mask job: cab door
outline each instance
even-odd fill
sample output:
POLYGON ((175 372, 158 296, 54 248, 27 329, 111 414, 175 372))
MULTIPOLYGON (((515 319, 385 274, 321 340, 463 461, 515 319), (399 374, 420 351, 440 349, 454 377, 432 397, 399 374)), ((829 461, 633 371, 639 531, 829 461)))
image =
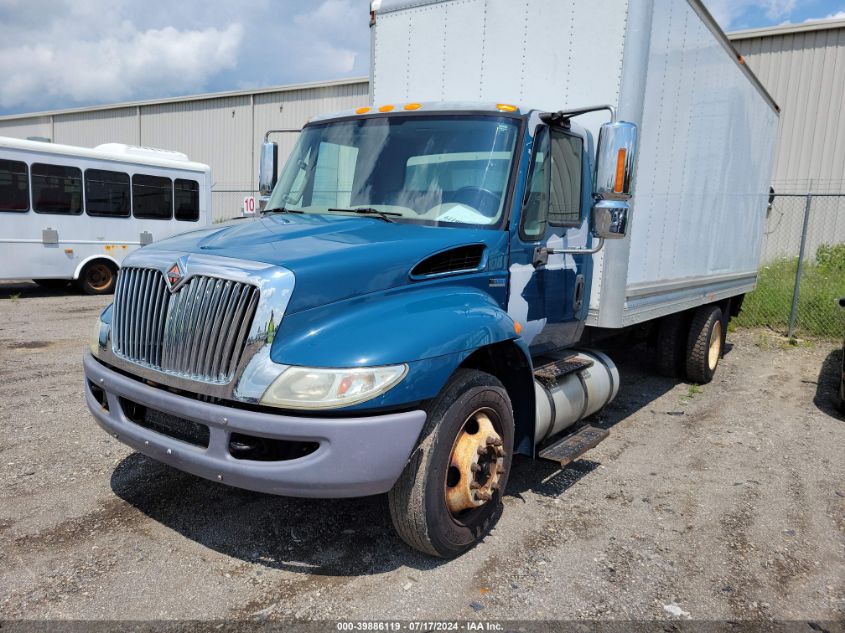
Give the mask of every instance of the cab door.
POLYGON ((580 338, 586 313, 592 258, 587 254, 544 254, 544 249, 586 248, 591 240, 588 223, 591 184, 586 150, 588 143, 587 136, 563 127, 540 125, 535 130, 532 154, 518 228, 511 236, 510 288, 508 312, 522 327, 522 334, 534 353, 570 346, 580 338))

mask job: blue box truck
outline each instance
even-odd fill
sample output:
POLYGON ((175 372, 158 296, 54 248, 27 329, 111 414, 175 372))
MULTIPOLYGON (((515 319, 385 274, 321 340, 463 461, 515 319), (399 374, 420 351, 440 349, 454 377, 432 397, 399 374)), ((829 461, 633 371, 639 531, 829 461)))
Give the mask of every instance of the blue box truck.
POLYGON ((721 356, 728 321, 755 286, 778 116, 777 107, 698 0, 525 0, 377 0, 371 4, 371 103, 308 121, 279 173, 277 146, 268 140, 262 148, 259 186, 266 201, 261 216, 206 228, 146 246, 125 260, 112 304, 102 313, 84 361, 86 402, 99 425, 133 449, 174 467, 231 486, 281 495, 334 498, 387 493, 393 524, 407 544, 433 556, 455 557, 483 539, 500 514, 514 453, 568 463, 606 437, 607 431, 582 422, 615 398, 620 375, 609 356, 591 349, 605 337, 632 329, 653 336, 660 370, 703 384, 711 379, 721 356))

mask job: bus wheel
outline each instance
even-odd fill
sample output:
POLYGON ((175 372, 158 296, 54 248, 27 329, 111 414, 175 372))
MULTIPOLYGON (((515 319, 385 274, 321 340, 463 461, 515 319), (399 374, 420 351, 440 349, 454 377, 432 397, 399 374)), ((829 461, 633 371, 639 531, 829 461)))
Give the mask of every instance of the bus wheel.
POLYGON ((109 294, 113 292, 116 283, 117 271, 115 265, 106 260, 94 260, 84 266, 79 277, 75 284, 80 290, 86 294, 92 295, 109 294))
POLYGON ((35 283, 44 288, 48 290, 61 290, 68 286, 69 280, 67 279, 34 279, 35 283))
POLYGON ((492 375, 477 370, 459 369, 437 398, 427 406, 428 418, 419 443, 399 479, 388 494, 390 513, 397 532, 404 541, 421 552, 444 558, 455 557, 477 544, 494 526, 502 511, 502 500, 510 468, 514 430, 513 414, 509 397, 501 382, 492 375))

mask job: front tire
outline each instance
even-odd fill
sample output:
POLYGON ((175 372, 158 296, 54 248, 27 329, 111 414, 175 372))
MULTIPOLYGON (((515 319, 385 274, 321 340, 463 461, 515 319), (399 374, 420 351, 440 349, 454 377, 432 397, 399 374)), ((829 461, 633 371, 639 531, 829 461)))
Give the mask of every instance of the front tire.
POLYGON ((705 384, 711 382, 722 354, 724 336, 722 324, 723 316, 721 308, 711 305, 706 305, 698 308, 695 312, 690 326, 687 345, 686 375, 689 381, 700 384, 705 384))
POLYGON ((112 262, 105 260, 94 260, 85 265, 82 270, 79 278, 75 283, 78 289, 84 293, 90 295, 95 295, 110 294, 114 291, 117 275, 117 271, 116 267, 112 262))
POLYGON ((492 375, 473 369, 459 369, 427 408, 428 416, 420 440, 401 476, 388 494, 391 517, 396 531, 407 544, 424 553, 445 558, 458 556, 480 542, 496 523, 502 511, 502 502, 512 459, 514 426, 511 402, 501 382, 492 375))

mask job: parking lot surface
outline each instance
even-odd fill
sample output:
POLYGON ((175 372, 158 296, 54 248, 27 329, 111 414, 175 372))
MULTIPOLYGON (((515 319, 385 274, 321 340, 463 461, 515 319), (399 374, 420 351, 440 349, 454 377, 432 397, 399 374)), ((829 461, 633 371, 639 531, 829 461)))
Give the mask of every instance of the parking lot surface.
POLYGON ((700 388, 651 375, 645 348, 610 354, 620 365, 622 387, 618 397, 594 422, 610 429, 610 438, 563 471, 550 463, 519 459, 514 464, 502 521, 480 546, 454 561, 433 560, 409 550, 392 531, 384 496, 345 500, 305 500, 275 497, 234 489, 173 470, 128 449, 95 426, 83 401, 81 362, 99 312, 111 299, 42 291, 32 284, 0 284, 0 575, 0 618, 136 619, 431 618, 480 619, 663 618, 736 619, 759 618, 832 620, 845 618, 845 423, 833 406, 840 352, 834 342, 789 346, 771 332, 741 331, 729 334, 729 350, 713 383, 700 388))

